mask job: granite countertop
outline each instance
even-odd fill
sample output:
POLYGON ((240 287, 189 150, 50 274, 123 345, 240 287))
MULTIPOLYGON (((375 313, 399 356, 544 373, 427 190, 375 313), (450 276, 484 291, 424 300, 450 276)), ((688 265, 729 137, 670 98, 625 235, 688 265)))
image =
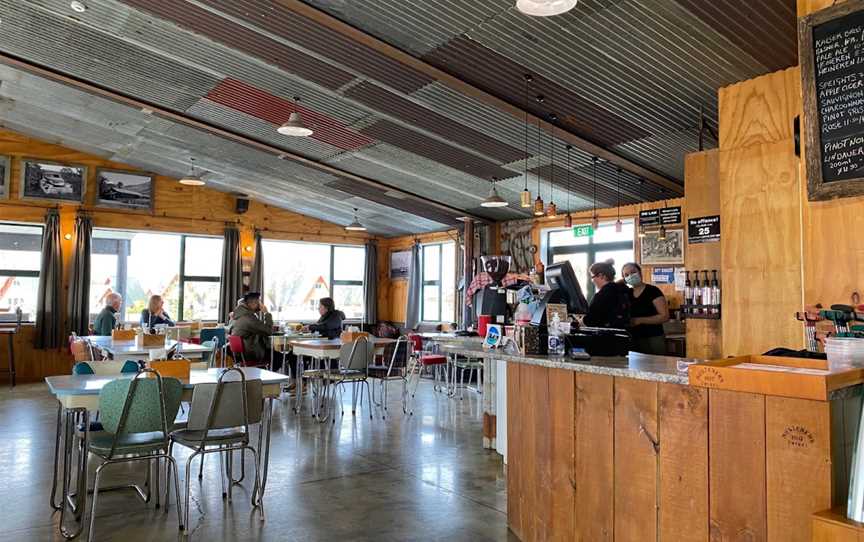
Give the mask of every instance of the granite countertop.
POLYGON ((465 345, 479 345, 483 343, 483 338, 478 336, 460 336, 450 333, 422 333, 421 335, 424 339, 442 344, 465 345))
POLYGON ((508 354, 501 350, 485 350, 479 345, 442 344, 442 350, 451 353, 471 357, 525 364, 590 373, 687 385, 689 381, 687 374, 678 372, 677 361, 682 358, 671 356, 662 356, 648 355, 631 352, 627 357, 593 357, 589 360, 574 360, 564 356, 508 354))

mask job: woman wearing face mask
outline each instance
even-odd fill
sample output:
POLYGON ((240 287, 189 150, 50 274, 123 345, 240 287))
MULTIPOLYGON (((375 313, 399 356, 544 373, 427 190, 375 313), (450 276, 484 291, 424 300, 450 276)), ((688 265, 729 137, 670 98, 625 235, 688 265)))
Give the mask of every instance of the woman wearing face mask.
POLYGON ((631 334, 633 338, 632 351, 648 354, 665 355, 666 351, 664 330, 662 324, 669 320, 669 312, 667 302, 661 290, 655 286, 644 282, 642 276, 642 268, 636 263, 626 263, 622 269, 622 275, 627 285, 631 287, 631 334))

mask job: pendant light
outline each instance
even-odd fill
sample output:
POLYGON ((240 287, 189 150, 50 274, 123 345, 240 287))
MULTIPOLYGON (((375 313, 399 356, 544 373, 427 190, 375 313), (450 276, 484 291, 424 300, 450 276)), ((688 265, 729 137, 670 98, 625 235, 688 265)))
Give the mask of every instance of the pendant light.
POLYGON ((599 222, 597 214, 597 182, 596 173, 598 157, 592 157, 593 167, 593 205, 592 228, 596 231, 599 226, 599 222))
POLYGON ((555 127, 554 123, 557 119, 556 115, 553 113, 549 115, 550 123, 552 123, 552 128, 550 138, 550 202, 547 208, 546 215, 550 218, 557 218, 557 207, 554 201, 554 177, 555 171, 554 156, 555 134, 555 127))
POLYGON ((621 169, 620 166, 617 170, 616 184, 617 200, 617 219, 615 225, 615 229, 616 233, 621 233, 623 230, 623 224, 621 220, 621 197, 620 199, 621 192, 620 185, 621 169))
MULTIPOLYGON (((186 186, 203 186, 206 184, 200 175, 196 175, 195 172, 194 165, 190 163, 189 173, 178 180, 179 183, 186 186)), ((190 158, 190 162, 194 161, 194 158, 190 158)))
MULTIPOLYGON (((667 237, 667 232, 665 227, 666 226, 661 223, 660 228, 659 227, 658 234, 658 239, 661 240, 665 240, 667 237)), ((664 210, 667 206, 667 203, 665 199, 664 202, 664 210)))
MULTIPOLYGON (((647 233, 645 228, 644 226, 640 224, 639 227, 638 232, 638 236, 640 239, 646 237, 647 233)), ((640 177, 638 181, 638 183, 640 186, 644 184, 644 179, 640 177)), ((640 206, 640 212, 641 210, 641 204, 640 206)))
POLYGON ((495 185, 497 178, 493 176, 490 189, 489 194, 485 200, 481 204, 482 207, 491 208, 497 208, 504 207, 508 206, 508 202, 499 196, 496 190, 495 185))
POLYGON ((568 144, 566 147, 567 153, 567 175, 566 179, 567 187, 567 198, 566 209, 567 211, 564 224, 565 228, 571 228, 573 223, 572 220, 572 216, 570 212, 570 189, 571 177, 570 179, 571 171, 571 157, 572 145, 568 144))
POLYGON ((528 131, 529 124, 528 117, 528 100, 529 84, 533 81, 533 77, 529 74, 524 74, 525 83, 525 87, 523 96, 525 113, 524 126, 524 150, 525 148, 524 158, 525 162, 524 167, 524 189, 521 194, 520 199, 520 206, 523 208, 530 208, 532 204, 531 201, 531 194, 528 188, 528 138, 529 140, 528 131))
POLYGON ((350 231, 365 231, 368 229, 360 223, 357 216, 358 208, 353 208, 354 213, 353 220, 349 225, 345 226, 345 230, 350 231))
POLYGON ((298 105, 300 98, 296 96, 294 98, 295 106, 295 111, 290 113, 288 121, 281 125, 277 130, 277 132, 283 135, 294 137, 307 137, 313 135, 313 130, 304 125, 298 105))
MULTIPOLYGON (((533 214, 538 217, 543 216, 545 211, 544 207, 544 203, 540 195, 540 172, 538 166, 537 179, 537 197, 534 202, 533 210, 533 214)), ((537 157, 542 156, 542 144, 541 137, 542 131, 541 129, 540 118, 538 117, 537 125, 538 135, 537 157)), ((542 95, 538 95, 536 99, 539 104, 543 103, 545 99, 542 95)))
POLYGON ((552 16, 564 13, 574 8, 577 4, 579 0, 517 0, 516 7, 520 12, 530 16, 552 16))

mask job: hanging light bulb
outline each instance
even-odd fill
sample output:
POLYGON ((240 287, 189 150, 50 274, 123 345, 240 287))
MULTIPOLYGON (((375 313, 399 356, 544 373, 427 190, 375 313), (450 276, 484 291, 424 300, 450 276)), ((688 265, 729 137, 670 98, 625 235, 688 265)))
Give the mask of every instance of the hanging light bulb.
POLYGON ((593 205, 592 228, 596 231, 599 226, 599 220, 597 214, 597 187, 596 172, 598 157, 592 157, 593 171, 593 205))
POLYGON ((524 102, 525 115, 524 126, 524 158, 525 162, 524 167, 524 189, 521 194, 520 199, 520 206, 525 209, 532 207, 531 194, 528 188, 528 144, 529 132, 528 128, 529 124, 528 117, 528 98, 529 86, 534 78, 529 74, 524 74, 525 83, 524 102))
POLYGON ((621 196, 620 183, 621 169, 620 166, 617 170, 616 186, 617 198, 617 219, 615 225, 615 229, 616 233, 621 233, 623 230, 623 224, 620 217, 621 209, 620 194, 621 196))
POLYGON ((541 197, 538 195, 534 202, 533 207, 533 214, 536 216, 543 216, 544 212, 544 203, 541 197))
POLYGON ((644 227, 645 226, 640 226, 638 232, 638 236, 640 239, 646 237, 646 231, 644 227))
POLYGON ((555 127, 554 123, 557 119, 557 117, 553 112, 549 117, 552 124, 552 128, 550 136, 550 202, 547 208, 546 215, 550 218, 557 218, 557 207, 554 201, 554 184, 555 166, 554 161, 555 127))
POLYGON ((555 203, 554 202, 550 202, 547 208, 546 212, 546 216, 550 218, 556 218, 557 216, 557 207, 555 203))
MULTIPOLYGON (((537 197, 534 202, 533 213, 536 216, 543 216, 544 212, 544 202, 540 195, 540 175, 538 169, 537 176, 537 197)), ((538 140, 537 153, 538 157, 542 155, 542 147, 541 136, 542 132, 541 129, 540 120, 539 117, 537 122, 538 140)), ((542 104, 544 100, 543 95, 538 95, 536 99, 538 103, 542 104)))
POLYGON ((579 0, 517 0, 516 6, 519 11, 527 15, 534 16, 552 16, 564 13, 574 8, 577 4, 579 0))
POLYGON ((572 228, 573 224, 572 215, 568 212, 565 217, 564 227, 567 228, 572 228))
POLYGON ((667 237, 667 233, 666 229, 664 225, 661 225, 658 231, 658 239, 661 240, 665 240, 667 237))
MULTIPOLYGON (((206 184, 200 175, 196 175, 194 165, 190 163, 190 169, 188 174, 180 178, 178 181, 180 184, 188 186, 203 186, 206 184)), ((190 162, 194 161, 194 158, 190 158, 190 162)))
MULTIPOLYGON (((283 135, 297 137, 307 137, 313 135, 313 130, 307 127, 303 122, 299 110, 290 113, 288 121, 281 125, 277 130, 277 132, 283 135)), ((300 101, 300 97, 294 97, 295 105, 295 109, 298 109, 297 103, 300 101)))
POLYGON ((487 197, 481 204, 482 207, 493 208, 507 207, 508 202, 499 196, 496 189, 495 184, 497 178, 493 177, 491 184, 489 195, 487 197))
POLYGON ((366 231, 367 228, 360 223, 357 216, 358 209, 354 207, 353 212, 354 210, 353 221, 349 225, 345 226, 345 230, 350 231, 366 231))

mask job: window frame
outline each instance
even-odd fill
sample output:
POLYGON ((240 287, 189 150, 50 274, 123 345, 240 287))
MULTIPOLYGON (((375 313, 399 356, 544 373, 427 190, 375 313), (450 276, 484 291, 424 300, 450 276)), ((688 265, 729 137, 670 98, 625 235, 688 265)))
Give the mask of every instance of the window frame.
MULTIPOLYGON (((34 271, 30 270, 19 270, 0 268, 0 275, 5 276, 11 276, 31 278, 39 278, 41 274, 41 263, 40 268, 34 271)), ((0 221, 0 227, 5 226, 13 226, 39 228, 40 232, 40 253, 41 251, 41 246, 44 241, 45 228, 44 224, 40 223, 18 222, 0 221)), ((32 318, 25 321, 27 323, 36 323, 36 311, 33 312, 32 318)))
MULTIPOLYGON (((613 241, 609 242, 595 243, 593 235, 588 238, 588 243, 580 245, 572 245, 553 247, 551 241, 552 234, 569 230, 569 228, 552 228, 544 231, 545 235, 544 237, 547 253, 546 266, 551 265, 554 261, 554 257, 560 255, 586 254, 588 259, 589 265, 596 260, 596 253, 601 252, 629 249, 633 251, 635 261, 636 240, 635 236, 637 230, 634 219, 629 219, 634 221, 634 237, 629 241, 613 241)), ((583 288, 587 297, 593 296, 595 292, 593 281, 589 280, 583 288)), ((601 222, 601 225, 606 224, 614 224, 614 222, 601 222)))
MULTIPOLYGON (((420 263, 421 275, 420 310, 421 322, 436 323, 442 323, 455 321, 456 313, 449 315, 450 319, 444 320, 443 308, 444 302, 444 293, 443 286, 444 270, 443 251, 444 245, 456 243, 453 241, 442 241, 438 242, 421 244, 421 259, 420 263), (428 320, 424 318, 425 314, 425 298, 424 293, 426 286, 437 286, 438 298, 438 309, 437 320, 428 320), (426 248, 435 247, 438 251, 438 280, 426 280, 425 274, 426 268, 425 264, 426 248)), ((455 310, 459 309, 454 306, 455 310)))

